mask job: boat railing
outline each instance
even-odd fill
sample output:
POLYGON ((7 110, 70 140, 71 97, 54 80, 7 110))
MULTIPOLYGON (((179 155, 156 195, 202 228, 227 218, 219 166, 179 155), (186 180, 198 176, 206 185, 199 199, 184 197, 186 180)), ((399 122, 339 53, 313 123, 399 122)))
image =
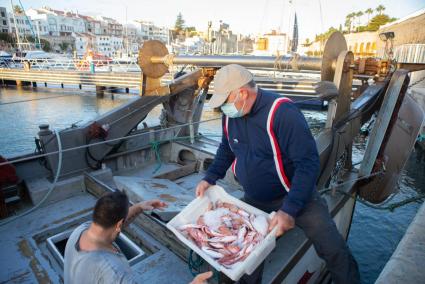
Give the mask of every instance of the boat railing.
MULTIPOLYGON (((402 44, 404 45, 395 46, 393 49, 393 58, 396 62, 411 63, 425 63, 425 44, 402 44)), ((377 54, 378 58, 385 58, 385 52, 384 50, 380 50, 377 54)))
POLYGON ((141 70, 136 59, 127 60, 117 59, 92 59, 94 60, 67 58, 35 58, 31 59, 21 58, 11 60, 12 64, 1 64, 0 68, 20 69, 24 68, 43 71, 52 70, 76 71, 87 72, 141 72, 141 70))

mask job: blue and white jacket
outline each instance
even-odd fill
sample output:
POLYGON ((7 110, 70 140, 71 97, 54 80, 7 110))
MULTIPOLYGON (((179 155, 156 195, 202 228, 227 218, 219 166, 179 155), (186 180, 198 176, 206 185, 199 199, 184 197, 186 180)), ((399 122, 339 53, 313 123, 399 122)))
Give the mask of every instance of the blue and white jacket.
POLYGON ((310 199, 314 190, 320 167, 319 157, 314 138, 303 115, 295 104, 289 99, 278 94, 259 89, 256 100, 249 114, 239 118, 229 118, 223 114, 223 131, 222 140, 216 154, 214 161, 207 170, 204 180, 211 184, 215 184, 218 179, 223 179, 230 165, 234 174, 244 189, 246 198, 264 204, 284 199, 281 209, 295 218, 310 199))

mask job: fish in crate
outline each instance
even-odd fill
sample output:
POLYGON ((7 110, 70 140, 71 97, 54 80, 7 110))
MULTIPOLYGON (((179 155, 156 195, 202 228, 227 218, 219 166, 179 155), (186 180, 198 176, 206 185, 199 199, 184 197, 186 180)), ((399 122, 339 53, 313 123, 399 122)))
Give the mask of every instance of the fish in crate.
POLYGON ((200 216, 195 224, 187 224, 178 228, 183 234, 194 242, 204 252, 226 268, 230 268, 236 263, 245 260, 255 247, 258 244, 264 239, 268 232, 269 223, 265 216, 259 215, 251 214, 235 205, 218 200, 214 203, 210 202, 207 210, 204 214, 200 216))

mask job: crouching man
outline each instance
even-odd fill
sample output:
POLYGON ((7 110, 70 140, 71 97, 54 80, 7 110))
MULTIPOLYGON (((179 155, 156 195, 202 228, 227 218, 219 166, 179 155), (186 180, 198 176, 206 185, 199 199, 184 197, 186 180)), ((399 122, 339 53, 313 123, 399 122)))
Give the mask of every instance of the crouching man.
MULTIPOLYGON (((156 200, 146 201, 138 203, 130 207, 128 198, 126 194, 119 191, 104 194, 97 202, 94 209, 92 222, 86 222, 75 229, 68 240, 65 250, 64 271, 64 280, 65 284, 69 284, 76 283, 80 284, 87 283, 137 283, 127 260, 116 244, 114 243, 122 229, 123 225, 130 223, 138 214, 145 210, 159 209, 168 206, 163 202, 156 200)), ((197 284, 202 283, 213 274, 209 272, 196 277, 192 283, 197 284)))

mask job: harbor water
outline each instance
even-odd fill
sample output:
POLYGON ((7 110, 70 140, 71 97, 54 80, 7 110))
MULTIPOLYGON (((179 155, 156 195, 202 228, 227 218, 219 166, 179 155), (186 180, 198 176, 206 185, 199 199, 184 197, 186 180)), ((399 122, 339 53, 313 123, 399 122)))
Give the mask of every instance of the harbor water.
MULTIPOLYGON (((50 89, 40 88, 36 91, 32 89, 1 88, 0 93, 0 155, 10 157, 33 152, 35 147, 34 140, 38 131, 38 125, 45 123, 49 124, 51 129, 62 129, 90 122, 98 116, 130 100, 135 99, 135 95, 113 94, 105 94, 105 98, 98 98, 91 92, 78 92, 72 89, 50 89)), ((357 202, 350 233, 348 243, 360 267, 362 283, 373 283, 396 247, 421 204, 412 203, 399 208, 392 212, 373 209, 357 202)), ((414 196, 418 193, 425 193, 425 163, 417 160, 415 151, 413 152, 403 171, 399 184, 399 193, 389 201, 390 203, 399 201, 414 196)), ((327 112, 311 111, 303 111, 315 135, 324 124, 327 112)), ((354 143, 353 158, 354 162, 361 160, 366 144, 365 137, 359 137, 354 143)), ((200 127, 200 133, 208 133, 221 134, 220 120, 204 123, 200 127)), ((145 120, 149 126, 158 124, 161 108, 157 107, 145 120)), ((208 119, 219 116, 219 113, 212 111, 206 107, 202 119, 208 119)))

